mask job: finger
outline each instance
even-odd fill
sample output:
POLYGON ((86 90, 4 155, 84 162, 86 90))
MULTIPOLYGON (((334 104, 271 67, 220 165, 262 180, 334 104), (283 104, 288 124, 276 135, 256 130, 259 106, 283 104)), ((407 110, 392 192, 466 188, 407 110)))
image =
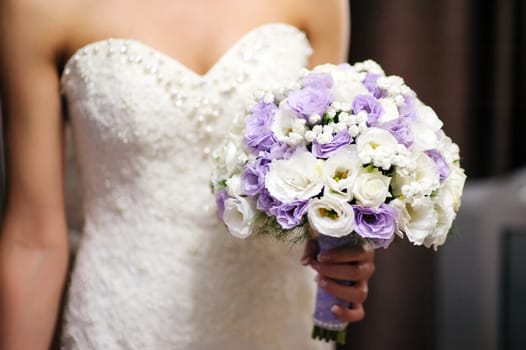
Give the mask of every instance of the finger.
POLYGON ((360 263, 356 264, 352 264, 346 263, 338 264, 320 263, 316 261, 311 261, 310 265, 323 277, 327 277, 327 278, 345 281, 355 281, 368 280, 373 274, 375 270, 375 265, 371 262, 360 263))
POLYGON ((369 244, 346 246, 332 249, 319 254, 317 258, 318 262, 331 263, 350 263, 355 262, 374 261, 374 251, 373 247, 369 244))
POLYGON ((318 241, 315 239, 310 239, 306 242, 303 255, 301 259, 302 263, 305 265, 307 265, 313 261, 315 261, 319 250, 318 241))
POLYGON ((330 309, 336 317, 340 320, 344 322, 357 322, 362 320, 365 316, 365 312, 361 303, 352 304, 350 308, 347 308, 341 305, 335 305, 330 309))
POLYGON ((321 276, 317 276, 316 279, 318 283, 318 286, 322 288, 332 295, 336 297, 346 301, 350 303, 363 303, 367 299, 368 293, 368 285, 366 281, 361 281, 349 286, 341 284, 333 280, 321 276))

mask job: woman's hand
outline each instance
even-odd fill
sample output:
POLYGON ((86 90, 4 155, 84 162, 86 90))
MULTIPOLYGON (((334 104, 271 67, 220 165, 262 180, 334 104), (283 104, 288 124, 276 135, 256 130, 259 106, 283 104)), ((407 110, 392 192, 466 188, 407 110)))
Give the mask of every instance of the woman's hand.
POLYGON ((374 258, 374 250, 370 245, 366 244, 359 246, 349 246, 337 248, 319 254, 319 248, 317 239, 311 239, 306 245, 304 255, 301 262, 305 265, 309 265, 319 273, 316 279, 319 286, 331 294, 350 303, 348 308, 341 305, 336 305, 332 307, 331 311, 341 320, 345 322, 356 322, 362 320, 365 314, 362 303, 366 300, 368 293, 368 280, 373 274, 375 269, 374 258), (343 285, 336 280, 352 282, 351 285, 343 285))

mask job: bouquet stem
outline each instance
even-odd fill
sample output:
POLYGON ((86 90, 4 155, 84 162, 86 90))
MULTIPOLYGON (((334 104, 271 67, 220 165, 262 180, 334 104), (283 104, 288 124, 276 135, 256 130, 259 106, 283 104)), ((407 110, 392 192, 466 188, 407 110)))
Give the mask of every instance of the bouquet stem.
MULTIPOLYGON (((338 344, 345 344, 347 323, 340 320, 331 312, 331 308, 337 304, 346 307, 350 306, 348 302, 333 296, 320 287, 317 290, 314 318, 314 326, 312 332, 312 338, 327 341, 334 341, 338 344)), ((347 245, 356 244, 356 239, 351 235, 339 238, 336 238, 320 234, 318 240, 321 253, 322 252, 335 248, 347 245)), ((351 282, 341 281, 339 283, 348 285, 351 282)))
POLYGON ((346 340, 346 331, 345 329, 340 331, 330 330, 323 328, 320 326, 315 325, 313 328, 312 333, 312 338, 315 339, 323 340, 327 342, 331 341, 335 341, 337 344, 341 345, 345 344, 346 340))

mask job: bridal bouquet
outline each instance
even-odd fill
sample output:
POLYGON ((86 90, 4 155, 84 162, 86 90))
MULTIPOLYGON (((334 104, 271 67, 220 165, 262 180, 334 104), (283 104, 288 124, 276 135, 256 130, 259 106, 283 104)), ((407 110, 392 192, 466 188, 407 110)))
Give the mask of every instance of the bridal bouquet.
MULTIPOLYGON (((441 129, 443 124, 432 109, 421 102, 399 76, 387 76, 378 64, 370 60, 352 65, 323 65, 304 71, 296 82, 260 93, 245 115, 238 119, 223 145, 213 154, 217 166, 212 183, 220 217, 234 237, 245 238, 254 233, 272 235, 279 239, 297 241, 312 234, 317 235, 321 251, 347 244, 357 244, 367 241, 377 247, 387 247, 396 235, 407 238, 412 244, 436 248, 444 243, 459 207, 465 176, 459 164, 459 149, 441 129)), ((338 320, 330 311, 331 305, 345 303, 319 289, 314 317, 313 338, 344 342, 346 324, 338 320)))

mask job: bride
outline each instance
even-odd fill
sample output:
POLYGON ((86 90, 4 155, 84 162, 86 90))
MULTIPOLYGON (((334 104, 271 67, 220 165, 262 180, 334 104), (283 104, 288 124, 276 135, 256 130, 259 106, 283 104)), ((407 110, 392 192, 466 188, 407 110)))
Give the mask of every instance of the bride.
POLYGON ((85 223, 66 298, 61 343, 63 349, 316 349, 324 344, 310 340, 315 270, 317 285, 352 304, 335 306, 331 309, 342 321, 355 322, 364 317, 362 305, 367 295, 367 282, 374 270, 373 253, 369 247, 338 249, 317 256, 315 239, 307 244, 303 254, 295 248, 258 238, 242 241, 231 238, 217 218, 208 184, 211 169, 210 152, 226 133, 234 116, 242 111, 254 91, 277 81, 293 79, 302 66, 344 61, 348 33, 347 2, 342 0, 276 0, 256 1, 234 0, 153 0, 55 1, 8 0, 0 2, 2 98, 7 156, 7 198, 0 240, 0 349, 47 349, 53 336, 68 265, 68 242, 63 189, 64 122, 71 121, 82 184, 85 223), (335 280, 355 281, 351 287, 338 284, 335 280))

